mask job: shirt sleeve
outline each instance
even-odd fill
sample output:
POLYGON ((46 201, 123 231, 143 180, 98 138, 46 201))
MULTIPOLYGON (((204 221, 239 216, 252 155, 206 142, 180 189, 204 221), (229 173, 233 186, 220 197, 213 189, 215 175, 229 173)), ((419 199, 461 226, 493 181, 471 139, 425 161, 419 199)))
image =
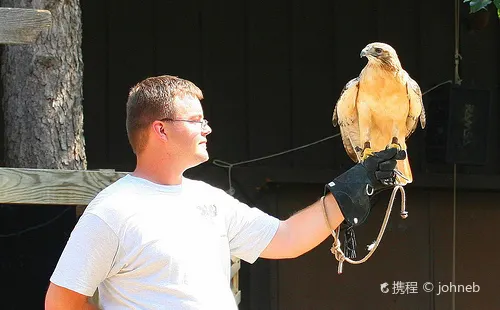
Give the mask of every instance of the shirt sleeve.
POLYGON ((112 267, 119 246, 118 238, 109 226, 100 218, 94 214, 84 213, 73 230, 54 271, 50 279, 52 283, 66 288, 87 296, 92 296, 100 283, 106 278, 112 267))
POLYGON ((279 219, 273 217, 257 208, 252 208, 224 193, 227 197, 225 199, 227 204, 228 212, 227 223, 229 243, 231 254, 249 263, 255 262, 262 252, 268 245, 276 233, 280 223, 279 219))

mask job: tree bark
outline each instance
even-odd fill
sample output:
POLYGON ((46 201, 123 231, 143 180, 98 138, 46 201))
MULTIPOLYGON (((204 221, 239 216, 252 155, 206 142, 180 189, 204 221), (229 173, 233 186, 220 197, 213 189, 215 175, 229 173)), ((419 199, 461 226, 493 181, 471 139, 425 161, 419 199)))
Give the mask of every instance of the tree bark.
POLYGON ((1 5, 8 7, 46 9, 52 13, 52 24, 50 28, 42 32, 34 44, 22 45, 8 45, 4 47, 2 65, 4 125, 5 165, 11 167, 65 169, 86 169, 86 160, 83 131, 82 85, 83 75, 83 65, 81 47, 82 28, 81 21, 81 12, 78 0, 4 0, 1 5))
MULTIPOLYGON (((46 9, 52 13, 52 26, 41 32, 35 43, 24 45, 3 45, 1 72, 3 88, 2 102, 4 121, 4 165, 11 167, 28 168, 73 169, 86 169, 86 160, 83 131, 82 84, 83 68, 81 46, 82 27, 81 22, 81 13, 78 0, 10 0, 1 2, 4 7, 46 9)), ((19 292, 24 292, 22 298, 3 298, 1 309, 42 309, 47 286, 52 273, 76 220, 75 208, 62 206, 2 205, 0 211, 0 273, 8 284, 3 296, 17 296, 19 292)))

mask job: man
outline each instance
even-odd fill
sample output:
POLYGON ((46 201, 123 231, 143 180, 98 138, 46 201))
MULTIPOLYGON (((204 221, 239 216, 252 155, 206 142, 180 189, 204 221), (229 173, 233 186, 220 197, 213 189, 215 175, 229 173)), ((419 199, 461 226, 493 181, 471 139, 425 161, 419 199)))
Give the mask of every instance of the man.
POLYGON ((98 288, 100 309, 237 309, 230 287, 230 255, 236 256, 252 264, 259 257, 274 259, 297 257, 318 245, 331 233, 330 227, 335 228, 343 222, 352 225, 359 225, 367 217, 370 208, 368 193, 390 187, 394 178, 397 152, 394 148, 369 157, 363 165, 359 164, 329 184, 331 193, 283 222, 255 208, 251 208, 208 184, 182 177, 186 170, 208 160, 206 145, 211 129, 204 117, 200 101, 203 97, 201 90, 189 81, 170 76, 146 78, 131 89, 127 104, 127 133, 132 148, 137 158, 136 169, 104 190, 90 203, 74 229, 52 276, 46 299, 46 309, 97 309, 88 301, 98 288))

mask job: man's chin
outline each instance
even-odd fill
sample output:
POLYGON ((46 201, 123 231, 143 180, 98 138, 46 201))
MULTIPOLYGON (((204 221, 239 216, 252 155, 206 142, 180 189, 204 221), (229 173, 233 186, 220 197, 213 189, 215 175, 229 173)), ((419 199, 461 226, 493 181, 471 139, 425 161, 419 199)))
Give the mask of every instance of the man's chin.
POLYGON ((204 155, 197 156, 196 161, 193 161, 192 164, 188 165, 186 169, 190 169, 195 167, 203 163, 207 162, 209 158, 208 154, 204 155))
POLYGON ((205 162, 209 160, 209 156, 208 152, 203 152, 198 154, 199 163, 198 164, 204 163, 205 162))

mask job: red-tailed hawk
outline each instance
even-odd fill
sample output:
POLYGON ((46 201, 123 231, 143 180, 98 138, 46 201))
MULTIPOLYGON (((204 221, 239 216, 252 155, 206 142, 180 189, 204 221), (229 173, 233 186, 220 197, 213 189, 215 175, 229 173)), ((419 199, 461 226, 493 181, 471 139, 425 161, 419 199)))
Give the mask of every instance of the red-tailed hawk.
MULTIPOLYGON (((358 77, 349 81, 343 90, 335 107, 332 120, 334 126, 339 125, 343 143, 347 153, 353 161, 360 162, 373 152, 382 150, 394 143, 407 152, 406 140, 415 130, 419 119, 423 129, 426 121, 421 91, 418 84, 414 81, 402 67, 396 52, 389 44, 376 42, 367 45, 361 52, 360 57, 367 57, 368 62, 358 77)), ((404 185, 413 181, 412 174, 407 153, 406 159, 398 161, 397 168, 403 175, 398 177, 398 183, 404 185)))

